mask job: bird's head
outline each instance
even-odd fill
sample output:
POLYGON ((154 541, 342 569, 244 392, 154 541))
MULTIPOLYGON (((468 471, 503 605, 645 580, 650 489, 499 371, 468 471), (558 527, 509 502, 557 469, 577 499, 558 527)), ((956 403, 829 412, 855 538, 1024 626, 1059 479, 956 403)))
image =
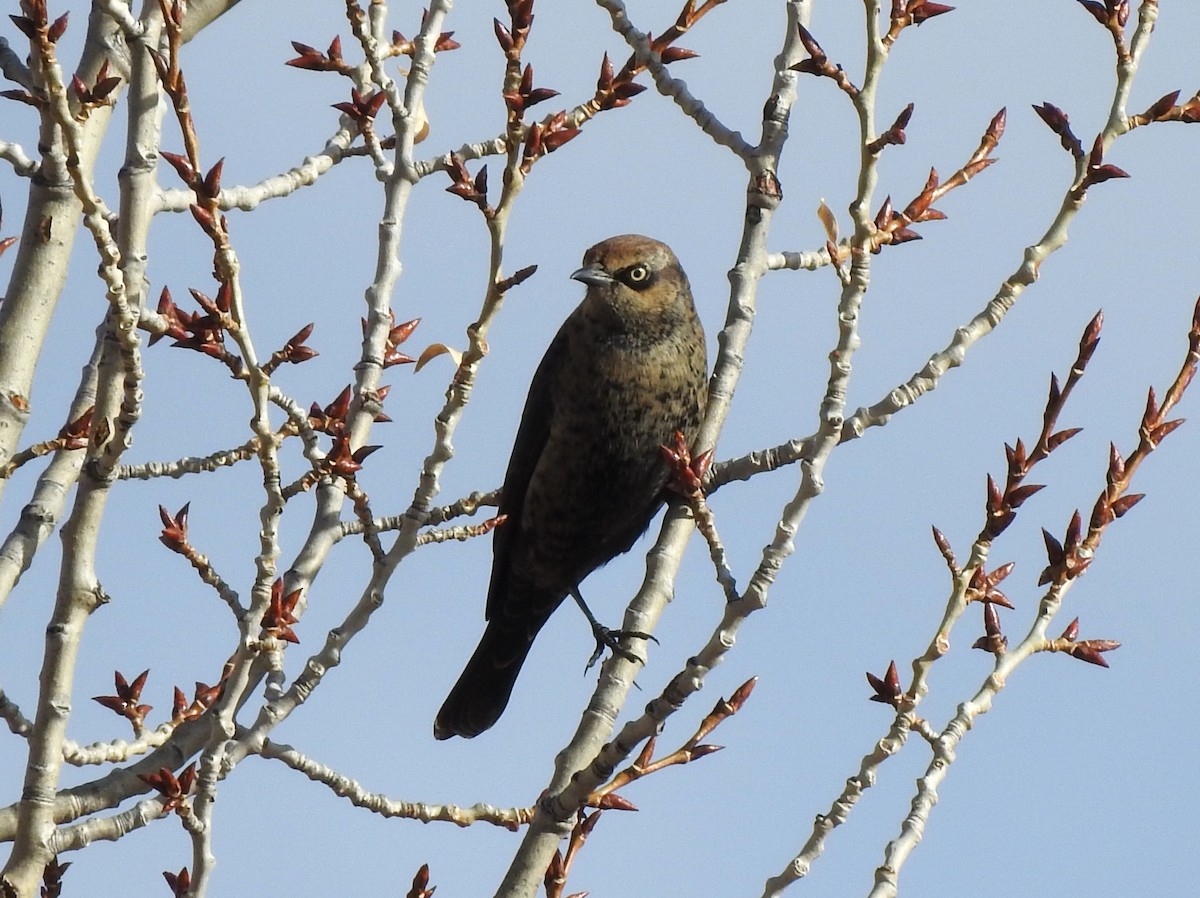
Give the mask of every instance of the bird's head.
POLYGON ((598 243, 585 253, 582 266, 570 276, 588 286, 588 292, 584 302, 590 313, 625 330, 645 332, 659 326, 669 326, 684 316, 694 314, 690 289, 686 276, 672 250, 662 242, 638 235, 621 235, 598 243))

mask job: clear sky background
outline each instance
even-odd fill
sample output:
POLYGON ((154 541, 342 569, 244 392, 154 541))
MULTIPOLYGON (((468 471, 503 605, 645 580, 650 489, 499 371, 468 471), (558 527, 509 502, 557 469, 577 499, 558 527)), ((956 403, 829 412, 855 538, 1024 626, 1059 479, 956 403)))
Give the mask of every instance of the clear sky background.
MULTIPOLYGON (((1003 475, 1003 443, 1036 438, 1049 372, 1065 374, 1086 321, 1101 307, 1107 320, 1100 348, 1061 424, 1085 430, 1035 472, 1047 484, 993 549, 992 562, 1015 561, 1004 628, 1016 640, 1032 622, 1044 558, 1040 527, 1061 535, 1074 508, 1089 509, 1103 483, 1109 441, 1130 452, 1148 385, 1164 389, 1180 365, 1196 293, 1197 128, 1172 123, 1135 130, 1106 157, 1133 177, 1094 187, 1064 247, 1006 320, 931 396, 839 451, 764 611, 750 618, 728 658, 660 739, 664 749, 680 744, 711 705, 753 675, 761 678, 751 702, 712 736, 726 751, 627 788, 640 813, 605 815, 578 861, 568 888, 606 895, 754 895, 793 855, 892 719, 863 679, 896 659, 903 677, 936 628, 950 583, 928 529, 936 524, 963 555, 982 522, 985 474, 1003 475)), ((1196 691, 1199 420, 1170 437, 1134 482, 1147 499, 1111 528, 1090 571, 1071 591, 1053 633, 1080 615, 1082 637, 1121 640, 1107 671, 1055 654, 1030 658, 963 742, 923 841, 900 875, 903 894, 1091 897, 1185 893, 1200 828, 1195 773, 1200 717, 1196 691)), ((924 239, 875 256, 848 408, 873 404, 913 373, 986 303, 1051 221, 1071 180, 1071 159, 1029 107, 1048 101, 1064 109, 1086 146, 1104 123, 1115 77, 1111 39, 1075 1, 963 2, 959 10, 903 34, 884 75, 879 122, 916 103, 906 145, 885 152, 875 207, 890 193, 900 206, 919 191, 930 164, 947 176, 969 157, 993 113, 1009 108, 999 163, 937 205, 950 218, 918 228, 924 239)), ((379 792, 410 801, 528 805, 540 792, 596 681, 581 673, 592 641, 575 611, 560 611, 542 633, 501 723, 474 741, 434 742, 431 720, 481 632, 491 545, 482 539, 423 548, 393 578, 384 607, 309 702, 273 735, 379 792)), ((506 302, 443 480, 445 502, 500 483, 531 371, 582 289, 567 278, 587 246, 614 234, 639 231, 670 243, 688 270, 714 357, 742 224, 746 179, 740 164, 651 89, 536 166, 512 219, 506 268, 540 267, 506 302)), ((145 695, 154 725, 170 713, 170 686, 214 681, 237 635, 227 608, 160 544, 156 506, 191 504, 191 540, 245 597, 257 548, 258 468, 252 462, 194 479, 122 484, 109 507, 99 576, 114 600, 92 616, 80 661, 70 737, 81 743, 127 737, 127 726, 87 698, 111 692, 112 671, 152 671, 145 695)), ((400 894, 426 861, 440 896, 491 894, 520 836, 492 826, 423 825, 371 816, 275 762, 249 759, 219 787, 214 895, 400 894)), ((267 352, 311 320, 320 358, 277 375, 299 402, 328 404, 353 376, 382 195, 367 159, 345 161, 311 188, 230 219, 255 335, 267 352)), ((225 157, 225 184, 254 183, 321 150, 349 88, 338 76, 285 68, 292 39, 323 48, 336 33, 355 51, 338 3, 245 3, 185 48, 184 66, 206 163, 225 157)), ((716 456, 725 459, 813 432, 836 333, 837 278, 830 269, 764 278, 746 368, 716 456)), ((417 187, 405 226, 396 319, 423 318, 409 345, 462 344, 485 289, 487 233, 475 208, 447 194, 440 174, 417 187)), ((858 159, 854 113, 831 81, 803 78, 780 173, 785 198, 769 239, 771 251, 817 250, 826 239, 814 211, 824 198, 847 233, 858 159)), ((247 439, 247 393, 210 360, 162 343, 144 352, 146 408, 127 462, 207 454, 247 439)), ((782 3, 730 0, 680 42, 702 56, 671 68, 725 122, 755 140, 785 22, 782 3)), ((464 48, 439 56, 426 99, 433 128, 420 158, 501 133, 503 60, 490 24, 504 4, 461 2, 448 21, 464 48)), ((865 895, 930 755, 916 738, 881 776, 794 895, 865 895)), ((381 515, 407 508, 452 368, 443 357, 422 371, 390 369, 389 415, 360 479, 381 515)), ((27 443, 56 433, 105 304, 90 242, 82 238, 35 388, 27 443)), ((628 52, 594 4, 541 0, 527 56, 540 84, 560 90, 566 107, 590 97, 604 50, 619 64, 628 52)), ((64 895, 165 895, 160 872, 191 864, 188 835, 173 819, 72 856, 64 895)), ((723 598, 697 536, 624 720, 664 686, 719 622, 723 598)), ((0 686, 31 715, 60 548, 52 538, 0 616, 0 686)), ((746 583, 800 474, 794 467, 720 490, 712 502, 739 584, 746 583)), ((1200 5, 1167 0, 1129 105, 1137 113, 1171 90, 1196 91, 1200 5)), ((347 539, 316 582, 286 666, 293 676, 357 598, 370 571, 367 549, 347 539)), ((187 214, 159 222, 151 243, 152 296, 167 284, 182 305, 189 286, 212 293, 210 246, 187 214)), ((982 627, 970 608, 920 710, 939 728, 987 677, 992 657, 969 649, 982 627)), ((856 81, 862 68, 861 4, 817 2, 812 31, 856 81)), ((650 537, 587 581, 585 593, 602 619, 613 623, 640 582, 650 537)), ((36 150, 35 114, 11 101, 0 106, 0 137, 36 150)), ((25 745, 0 737, 0 803, 18 799, 25 745)), ((2 166, 3 235, 19 233, 26 184, 2 166)), ((662 32, 678 13, 674 4, 639 2, 630 11, 640 29, 662 32)), ((39 469, 30 465, 10 483, 0 527, 11 528, 39 469)), ((100 164, 99 189, 115 209, 121 121, 100 164)), ((308 530, 304 499, 285 517, 283 566, 308 530)), ((63 58, 78 52, 86 6, 52 3, 52 14, 73 8, 63 58)), ((420 8, 393 3, 392 25, 412 37, 420 8)), ((179 133, 168 119, 163 148, 179 151, 179 133)), ((65 783, 87 782, 97 771, 66 769, 65 783)), ((1179 412, 1200 419, 1194 394, 1179 412)))

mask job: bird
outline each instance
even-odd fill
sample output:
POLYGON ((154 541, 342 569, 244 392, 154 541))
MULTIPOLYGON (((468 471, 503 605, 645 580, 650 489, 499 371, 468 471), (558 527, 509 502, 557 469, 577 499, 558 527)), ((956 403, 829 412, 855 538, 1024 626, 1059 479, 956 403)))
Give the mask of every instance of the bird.
POLYGON ((665 243, 640 235, 620 235, 605 240, 585 251, 582 266, 569 276, 587 286, 584 298, 559 328, 532 378, 500 494, 497 513, 506 519, 493 533, 493 561, 486 604, 484 635, 435 718, 434 738, 473 737, 494 726, 506 707, 521 668, 540 629, 569 594, 580 600, 579 585, 590 573, 631 548, 665 501, 670 469, 660 449, 679 431, 693 439, 704 414, 708 373, 705 337, 687 277, 673 251, 665 243))

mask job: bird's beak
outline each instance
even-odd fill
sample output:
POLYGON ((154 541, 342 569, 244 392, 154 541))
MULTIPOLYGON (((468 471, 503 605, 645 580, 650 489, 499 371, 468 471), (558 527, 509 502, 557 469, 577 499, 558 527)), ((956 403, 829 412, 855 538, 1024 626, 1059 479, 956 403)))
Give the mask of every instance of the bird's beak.
POLYGON ((615 280, 612 275, 596 264, 583 267, 570 274, 570 278, 584 283, 591 286, 598 286, 611 283, 615 280))

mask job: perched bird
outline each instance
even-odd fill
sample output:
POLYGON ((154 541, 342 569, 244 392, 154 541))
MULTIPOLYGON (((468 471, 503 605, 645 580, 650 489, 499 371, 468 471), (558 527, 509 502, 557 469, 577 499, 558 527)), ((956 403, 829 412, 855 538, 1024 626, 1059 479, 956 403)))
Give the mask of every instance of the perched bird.
POLYGON ((592 571, 630 549, 664 501, 669 469, 659 449, 679 430, 694 438, 704 410, 707 374, 705 339, 685 274, 670 247, 644 236, 628 235, 606 239, 584 253, 583 266, 570 276, 588 286, 584 299, 561 326, 533 377, 502 488, 498 511, 508 518, 495 532, 484 636, 436 717, 435 738, 473 737, 493 726, 502 713, 536 635, 557 607, 592 571))

